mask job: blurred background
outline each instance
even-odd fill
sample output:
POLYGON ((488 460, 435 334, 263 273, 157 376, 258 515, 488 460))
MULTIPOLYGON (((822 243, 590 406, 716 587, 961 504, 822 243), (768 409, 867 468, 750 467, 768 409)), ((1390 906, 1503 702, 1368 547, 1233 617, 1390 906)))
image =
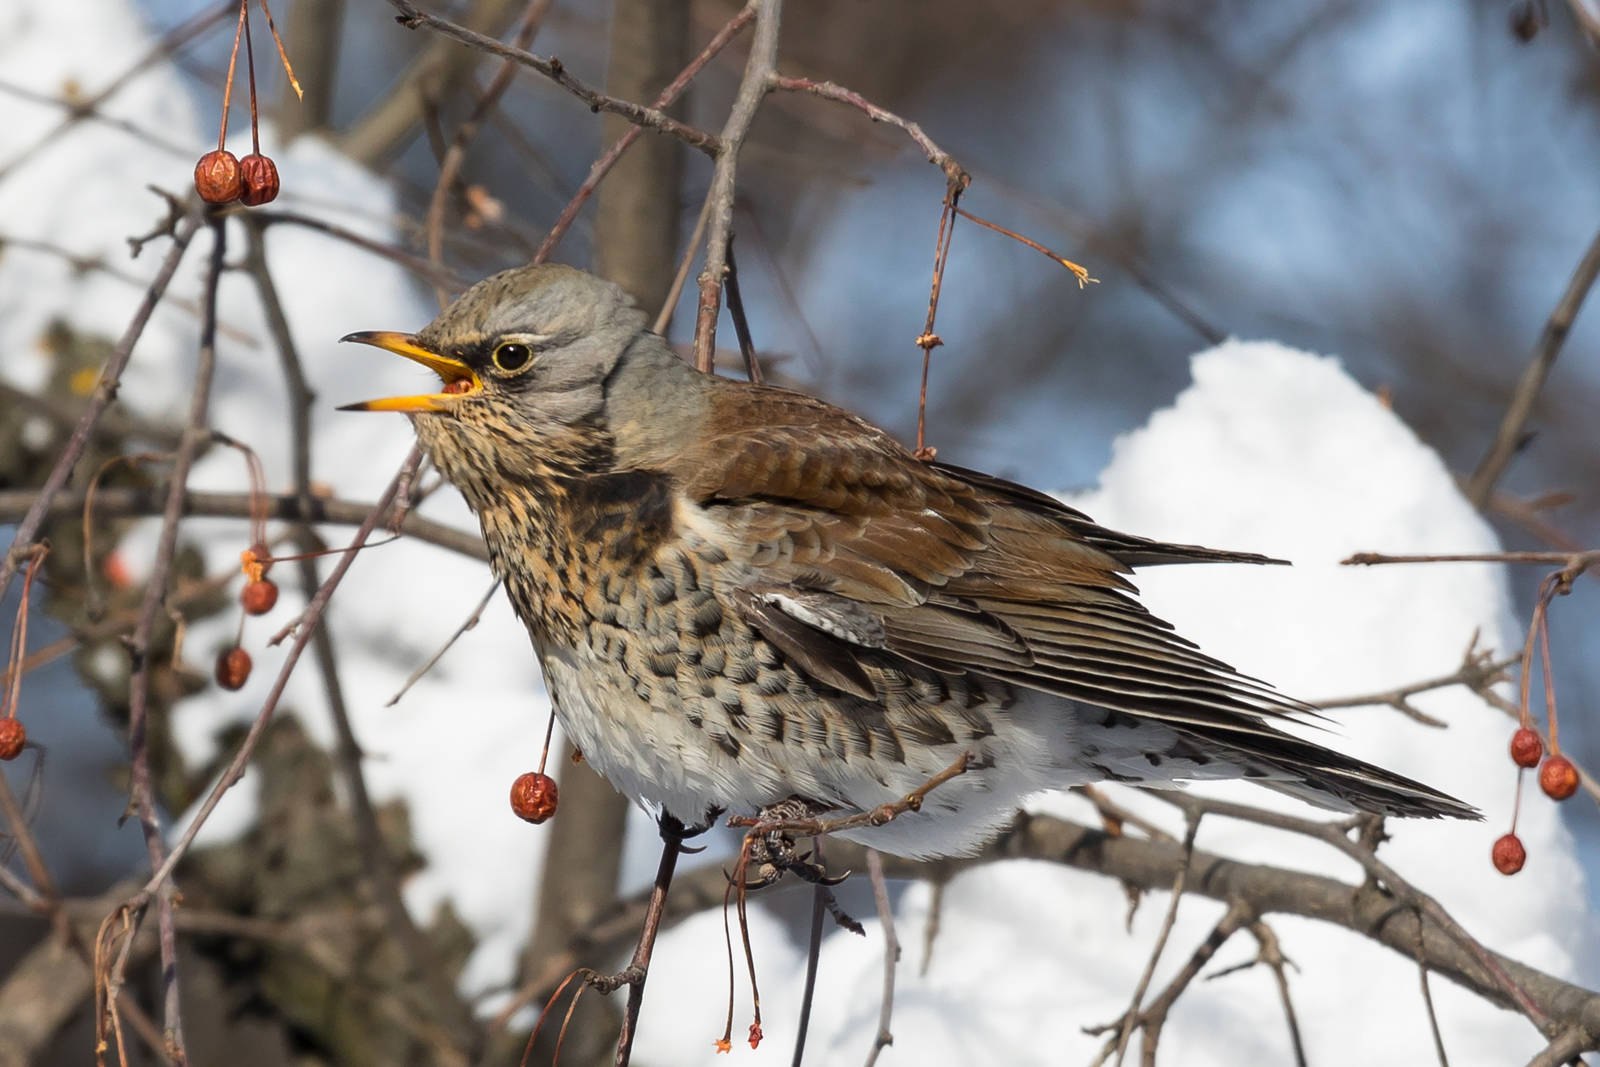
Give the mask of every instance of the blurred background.
MULTIPOLYGON (((785 10, 780 71, 839 83, 918 123, 974 176, 961 205, 1085 265, 1099 282, 1085 289, 1038 252, 964 222, 957 223, 940 309, 928 404, 928 440, 944 459, 1059 491, 1092 485, 1118 434, 1139 425, 1189 382, 1188 357, 1224 337, 1267 338, 1340 358, 1465 479, 1482 459, 1547 320, 1600 226, 1600 7, 1587 0, 1270 0, 962 3, 943 0, 794 0, 785 10)), ((899 131, 809 95, 777 94, 762 108, 741 163, 735 226, 740 277, 757 344, 776 376, 857 410, 909 440, 914 434, 922 325, 944 181, 899 131)), ((258 63, 264 111, 278 138, 319 136, 400 184, 403 231, 418 250, 442 152, 493 71, 479 55, 400 25, 382 0, 283 0, 276 12, 308 97, 292 107, 275 63, 258 63)), ((469 147, 449 201, 444 260, 468 280, 527 259, 619 124, 597 118, 546 79, 520 75, 469 147)), ((1600 536, 1600 312, 1580 314, 1527 426, 1529 434, 1486 512, 1509 548, 1596 547, 1600 536)), ((533 49, 619 94, 644 100, 738 9, 725 1, 555 2, 533 49)), ((682 249, 695 225, 711 165, 702 155, 647 134, 631 184, 652 207, 587 209, 554 258, 624 278, 646 303, 659 299, 673 264, 650 245, 682 249)), ((1563 741, 1586 766, 1600 766, 1600 587, 1588 579, 1551 614, 1563 741)), ((68 802, 49 810, 51 858, 66 886, 97 887, 139 859, 136 842, 83 831, 68 802)), ((697 79, 676 114, 715 130, 725 118, 749 43, 741 38, 697 79)), ((212 114, 230 37, 226 20, 176 54, 202 114, 212 114)), ((511 0, 438 3, 439 13, 504 37, 524 8, 511 0)), ((1600 884, 1600 818, 1583 798, 1566 806, 1593 884, 1600 884)), ((89 708, 94 700, 65 661, 28 683, 89 708)), ((156 34, 195 17, 196 0, 142 0, 156 34)), ((73 743, 71 758, 112 763, 120 746, 109 732, 73 743)), ((687 345, 693 328, 693 275, 668 336, 687 345)), ((1515 602, 1525 618, 1543 568, 1513 573, 1515 602)))

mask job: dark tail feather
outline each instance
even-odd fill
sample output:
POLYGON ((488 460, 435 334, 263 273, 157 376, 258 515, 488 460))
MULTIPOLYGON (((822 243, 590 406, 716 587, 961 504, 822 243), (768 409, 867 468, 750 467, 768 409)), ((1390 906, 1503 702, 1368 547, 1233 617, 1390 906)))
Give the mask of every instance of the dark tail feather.
POLYGON ((1453 818, 1480 820, 1484 817, 1477 809, 1431 787, 1369 763, 1285 734, 1259 738, 1258 743, 1239 745, 1233 758, 1247 768, 1261 768, 1257 783, 1327 809, 1420 818, 1453 818))

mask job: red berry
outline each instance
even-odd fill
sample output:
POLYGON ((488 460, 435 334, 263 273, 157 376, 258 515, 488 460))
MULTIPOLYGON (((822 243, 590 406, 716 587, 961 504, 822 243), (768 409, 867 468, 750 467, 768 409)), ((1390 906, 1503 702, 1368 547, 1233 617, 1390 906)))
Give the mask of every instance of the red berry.
POLYGON ((219 685, 228 690, 237 690, 243 687, 247 681, 252 667, 252 661, 249 653, 239 647, 234 647, 221 652, 216 660, 215 676, 219 685))
POLYGON ((245 611, 251 615, 263 615, 271 611, 278 599, 278 589, 275 583, 267 579, 248 582, 241 591, 240 601, 245 611))
POLYGON ((1574 765, 1565 757, 1558 754, 1550 757, 1540 769, 1539 778, 1541 789, 1551 798, 1559 801, 1569 798, 1578 790, 1580 783, 1579 775, 1574 765))
POLYGON ((531 823, 540 824, 555 814, 558 803, 558 791, 556 781, 542 772, 528 772, 519 776, 512 785, 510 796, 512 810, 520 818, 531 823))
POLYGON ((10 761, 16 758, 22 751, 26 742, 26 732, 21 720, 9 717, 0 720, 0 760, 10 761))
POLYGON ((268 203, 277 197, 280 187, 278 171, 273 161, 265 155, 252 153, 240 160, 242 187, 240 198, 246 206, 257 206, 268 203))
POLYGON ((1501 873, 1508 876, 1516 874, 1523 868, 1526 858, 1526 851, 1520 839, 1513 833, 1508 833, 1497 839, 1492 848, 1491 858, 1496 869, 1501 873))
POLYGON ((239 159, 230 152, 220 148, 204 154, 197 162, 194 174, 195 188, 203 200, 213 204, 225 204, 238 199, 244 191, 244 182, 239 159))
POLYGON ((1515 731, 1510 743, 1509 750, 1513 762, 1522 768, 1532 768, 1538 765, 1543 756, 1543 744, 1537 732, 1525 727, 1515 731))

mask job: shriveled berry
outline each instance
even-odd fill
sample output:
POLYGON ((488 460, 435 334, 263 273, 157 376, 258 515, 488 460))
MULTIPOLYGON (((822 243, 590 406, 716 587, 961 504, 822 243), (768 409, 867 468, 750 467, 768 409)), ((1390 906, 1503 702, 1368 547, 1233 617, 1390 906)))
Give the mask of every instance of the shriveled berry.
POLYGON ((215 204, 229 203, 239 198, 245 189, 240 161, 233 153, 221 148, 203 154, 197 162, 194 174, 195 188, 203 200, 215 204))
POLYGON ((245 611, 251 615, 263 615, 271 611, 278 599, 279 591, 275 583, 267 579, 248 582, 241 591, 240 601, 245 611))
POLYGON ((242 648, 234 647, 220 653, 216 662, 215 675, 218 684, 227 690, 237 690, 243 687, 248 680, 252 666, 251 656, 242 648))
POLYGON ((520 818, 531 823, 540 824, 555 814, 558 804, 558 790, 555 780, 542 772, 528 772, 519 776, 512 785, 510 796, 512 810, 520 818))
POLYGON ((1580 779, 1577 770, 1570 760, 1561 755, 1552 755, 1541 767, 1539 775, 1540 787, 1551 799, 1564 800, 1575 794, 1579 787, 1580 779))
POLYGON ((0 720, 0 760, 14 760, 22 751, 26 742, 26 731, 21 721, 8 717, 0 720))
POLYGON ((1513 833, 1508 833, 1497 839, 1492 847, 1491 858, 1496 869, 1501 873, 1508 876, 1516 874, 1523 868, 1526 858, 1526 851, 1520 839, 1513 833))
POLYGON ((1510 754, 1514 763, 1523 768, 1537 767, 1543 756, 1543 744, 1537 732, 1528 728, 1520 728, 1514 732, 1509 748, 1510 754))
POLYGON ((242 176, 242 191, 239 198, 248 206, 257 206, 271 202, 279 195, 280 183, 277 167, 269 157, 256 153, 252 153, 239 160, 242 176))

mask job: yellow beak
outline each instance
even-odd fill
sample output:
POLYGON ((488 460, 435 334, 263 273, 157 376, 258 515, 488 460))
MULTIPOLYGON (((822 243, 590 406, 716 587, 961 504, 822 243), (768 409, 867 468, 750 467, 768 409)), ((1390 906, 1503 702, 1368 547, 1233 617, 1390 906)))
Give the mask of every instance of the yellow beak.
POLYGON ((410 413, 448 411, 457 397, 479 391, 483 386, 475 373, 464 363, 454 358, 442 355, 420 345, 414 335, 385 331, 366 331, 347 334, 340 342, 354 342, 371 345, 402 356, 422 365, 438 374, 445 387, 440 393, 386 398, 344 405, 338 410, 355 411, 394 411, 410 413))

